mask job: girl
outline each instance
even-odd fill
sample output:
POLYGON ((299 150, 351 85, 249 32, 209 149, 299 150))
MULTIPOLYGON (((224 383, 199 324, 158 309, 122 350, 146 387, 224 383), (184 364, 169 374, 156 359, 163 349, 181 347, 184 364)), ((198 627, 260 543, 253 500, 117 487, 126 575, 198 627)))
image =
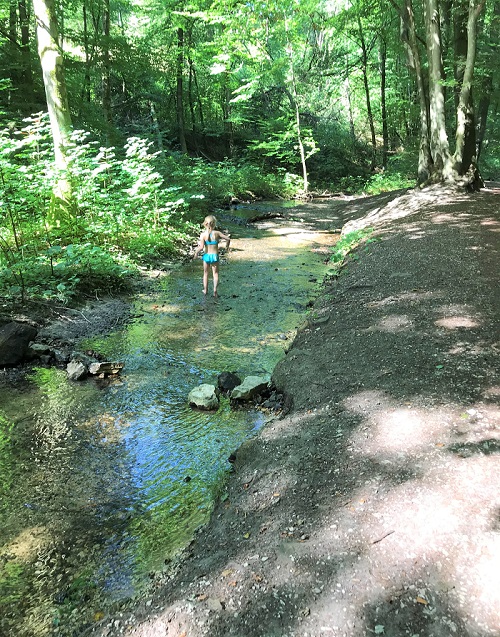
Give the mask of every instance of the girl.
POLYGON ((198 245, 193 255, 193 259, 197 257, 199 253, 205 250, 203 257, 203 292, 206 296, 208 289, 209 265, 212 269, 213 285, 213 294, 216 299, 219 275, 219 241, 222 239, 226 241, 226 251, 229 251, 230 241, 230 235, 225 235, 219 231, 215 230, 217 220, 213 215, 209 215, 205 219, 203 223, 205 230, 201 233, 198 245))

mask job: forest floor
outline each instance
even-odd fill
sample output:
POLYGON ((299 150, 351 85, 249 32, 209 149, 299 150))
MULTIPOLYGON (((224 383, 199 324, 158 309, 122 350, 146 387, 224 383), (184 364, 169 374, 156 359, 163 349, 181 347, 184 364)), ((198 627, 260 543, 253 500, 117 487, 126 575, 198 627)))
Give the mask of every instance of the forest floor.
POLYGON ((375 240, 354 252, 338 279, 326 280, 307 322, 274 373, 274 381, 286 397, 286 411, 239 449, 226 496, 217 505, 208 526, 200 530, 171 575, 153 580, 150 593, 135 605, 93 627, 93 636, 172 637, 362 637, 379 634, 388 637, 500 637, 500 350, 498 274, 500 270, 500 185, 492 184, 479 194, 459 194, 439 188, 397 197, 374 197, 346 203, 345 218, 349 228, 372 227, 375 240))

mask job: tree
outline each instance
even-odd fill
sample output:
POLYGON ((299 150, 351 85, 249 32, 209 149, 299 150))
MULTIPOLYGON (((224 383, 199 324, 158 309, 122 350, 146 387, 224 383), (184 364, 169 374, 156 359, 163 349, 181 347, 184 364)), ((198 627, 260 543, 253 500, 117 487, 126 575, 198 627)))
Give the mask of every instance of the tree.
POLYGON ((76 214, 75 204, 73 197, 71 179, 68 161, 68 150, 72 125, 67 96, 64 74, 62 53, 59 44, 59 35, 54 0, 33 0, 33 5, 37 28, 38 51, 41 65, 54 148, 55 164, 58 175, 54 186, 49 219, 52 224, 59 226, 64 225, 73 220, 76 214))
POLYGON ((428 95, 426 91, 413 12, 412 0, 405 0, 404 8, 399 8, 405 28, 404 32, 413 67, 416 73, 422 120, 418 175, 420 183, 447 181, 460 182, 477 189, 482 183, 477 167, 475 152, 474 131, 475 124, 472 100, 472 84, 476 55, 478 18, 484 6, 485 0, 469 0, 468 11, 456 13, 454 22, 455 36, 462 44, 457 51, 466 50, 465 58, 459 60, 460 71, 457 78, 459 85, 459 96, 456 112, 456 141, 454 154, 450 150, 444 87, 445 77, 443 68, 442 29, 439 0, 424 0, 423 5, 426 32, 425 36, 428 70, 428 95))

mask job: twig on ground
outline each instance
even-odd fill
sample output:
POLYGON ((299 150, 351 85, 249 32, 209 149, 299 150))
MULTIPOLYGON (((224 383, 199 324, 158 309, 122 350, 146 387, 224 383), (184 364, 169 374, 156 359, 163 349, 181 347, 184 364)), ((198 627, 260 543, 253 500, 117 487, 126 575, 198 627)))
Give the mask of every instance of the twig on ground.
POLYGON ((371 544, 375 544, 380 542, 392 534, 395 533, 395 530, 391 530, 383 535, 379 538, 371 542, 371 544))

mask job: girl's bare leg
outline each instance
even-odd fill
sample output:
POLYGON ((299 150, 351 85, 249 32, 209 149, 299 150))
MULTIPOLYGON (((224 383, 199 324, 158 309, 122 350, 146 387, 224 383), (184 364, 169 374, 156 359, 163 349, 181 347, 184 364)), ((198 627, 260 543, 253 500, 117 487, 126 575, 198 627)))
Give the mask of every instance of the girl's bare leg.
POLYGON ((214 291, 213 293, 215 298, 217 298, 217 292, 219 277, 219 264, 215 263, 212 267, 213 283, 213 287, 214 291))
POLYGON ((209 269, 208 265, 204 260, 203 262, 203 292, 206 296, 208 289, 208 285, 209 269))

